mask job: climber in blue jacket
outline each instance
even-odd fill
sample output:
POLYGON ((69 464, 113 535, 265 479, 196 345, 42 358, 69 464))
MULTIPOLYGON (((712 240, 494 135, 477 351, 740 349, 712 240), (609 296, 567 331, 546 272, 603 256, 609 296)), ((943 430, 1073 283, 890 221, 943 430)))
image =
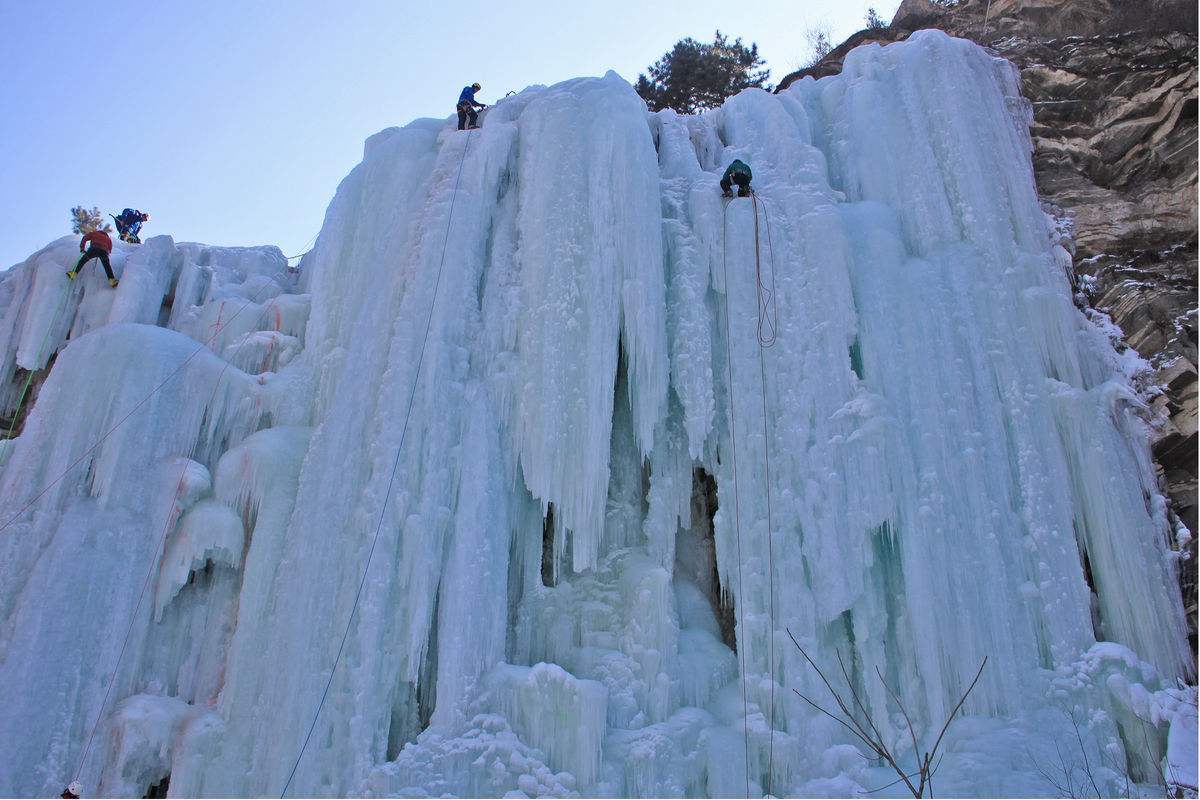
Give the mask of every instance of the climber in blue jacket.
POLYGON ((129 243, 138 244, 142 243, 139 237, 141 226, 151 218, 149 214, 133 208, 125 208, 120 215, 115 216, 111 215, 114 220, 120 239, 129 243))
POLYGON ((458 130, 478 128, 478 109, 487 107, 486 104, 476 101, 475 93, 481 90, 481 85, 477 81, 471 85, 463 88, 457 104, 458 130))

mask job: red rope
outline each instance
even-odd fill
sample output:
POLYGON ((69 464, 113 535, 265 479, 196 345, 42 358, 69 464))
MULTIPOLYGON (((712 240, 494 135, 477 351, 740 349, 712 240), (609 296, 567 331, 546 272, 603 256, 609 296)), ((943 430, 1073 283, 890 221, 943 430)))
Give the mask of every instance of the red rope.
POLYGON ((769 615, 770 627, 768 639, 769 687, 769 752, 766 793, 772 794, 773 768, 773 746, 775 699, 775 669, 774 640, 776 619, 773 544, 773 515, 771 493, 771 480, 767 390, 767 373, 765 363, 765 350, 775 344, 777 311, 774 277, 775 269, 773 244, 771 240, 768 207, 763 201, 763 213, 771 259, 770 289, 766 290, 762 279, 757 214, 758 197, 754 194, 755 216, 755 246, 756 274, 758 289, 758 324, 759 354, 763 415, 764 457, 764 477, 767 517, 767 540, 769 591, 769 615), (769 338, 764 339, 764 322, 769 311, 770 317, 769 324, 769 338), (764 290, 768 294, 764 302, 764 290))
POLYGON ((757 194, 751 194, 754 207, 755 257, 755 270, 758 300, 758 339, 761 347, 771 347, 775 343, 776 337, 777 304, 775 295, 773 246, 770 246, 770 226, 766 203, 762 204, 764 221, 768 238, 771 261, 771 271, 768 279, 769 289, 762 272, 758 209, 759 201, 757 194))
MULTIPOLYGON (((773 771, 775 692, 775 669, 774 638, 776 614, 773 544, 773 507, 771 495, 771 479, 767 390, 767 372, 765 364, 765 350, 774 345, 777 337, 777 310, 774 255, 767 204, 763 202, 763 216, 770 254, 771 269, 768 277, 763 279, 757 194, 752 194, 755 241, 754 247, 757 294, 759 360, 763 414, 764 458, 764 477, 767 517, 767 551, 769 590, 768 670, 769 694, 767 717, 769 742, 765 794, 772 794, 773 771)), ((730 428, 732 444, 731 464, 734 484, 735 532, 737 547, 739 594, 743 582, 741 545, 739 488, 736 461, 736 434, 732 361, 732 341, 728 298, 730 290, 726 252, 728 203, 723 210, 722 267, 725 286, 724 295, 727 360, 730 398, 730 428)), ((749 776, 750 770, 747 687, 744 647, 738 647, 742 673, 742 687, 745 727, 746 767, 746 794, 750 794, 749 776)), ((740 597, 736 607, 743 615, 739 624, 745 635, 743 604, 740 597)))

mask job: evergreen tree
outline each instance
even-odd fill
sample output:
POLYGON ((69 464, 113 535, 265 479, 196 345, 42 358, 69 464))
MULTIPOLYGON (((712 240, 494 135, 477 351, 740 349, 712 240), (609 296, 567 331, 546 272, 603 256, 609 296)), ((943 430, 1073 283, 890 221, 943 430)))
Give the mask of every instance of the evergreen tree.
POLYGON ((112 230, 111 226, 106 222, 102 213, 97 206, 87 210, 84 206, 76 206, 71 209, 73 233, 83 235, 98 230, 108 233, 112 230))
POLYGON ((889 27, 878 14, 874 7, 869 7, 865 17, 866 29, 881 29, 889 27))
POLYGON ((718 29, 712 43, 699 42, 689 37, 681 40, 648 69, 649 75, 639 74, 635 89, 653 111, 671 108, 681 113, 691 114, 718 106, 727 98, 748 87, 770 88, 766 83, 770 74, 754 43, 744 47, 740 37, 730 42, 718 29))

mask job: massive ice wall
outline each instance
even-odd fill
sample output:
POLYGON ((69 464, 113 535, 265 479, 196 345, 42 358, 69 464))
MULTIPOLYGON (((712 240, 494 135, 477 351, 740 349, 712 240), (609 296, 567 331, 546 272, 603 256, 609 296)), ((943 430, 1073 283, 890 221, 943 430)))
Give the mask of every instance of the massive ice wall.
POLYGON ((56 793, 78 770, 89 789, 134 797, 168 781, 172 795, 271 795, 289 787, 294 794, 631 795, 850 794, 892 781, 791 691, 826 697, 790 637, 831 670, 840 654, 873 717, 907 760, 899 715, 874 670, 895 688, 923 735, 936 730, 985 655, 989 663, 952 735, 938 788, 957 794, 1046 794, 1041 758, 1073 731, 1104 782, 1182 769, 1195 716, 1192 669, 1165 522, 1133 390, 1109 339, 1077 312, 1032 181, 1026 111, 1012 68, 969 43, 927 31, 902 44, 855 50, 839 77, 800 82, 778 96, 750 89, 700 117, 651 113, 618 75, 531 88, 490 108, 478 133, 428 119, 377 134, 337 192, 298 284, 276 250, 220 250, 156 239, 116 255, 123 282, 113 294, 92 275, 78 291, 62 284, 73 241, 51 245, 0 281, 0 368, 7 414, 24 375, 60 351, 17 440, 0 445, 0 794, 56 793), (758 199, 722 201, 716 180, 733 156, 753 165, 758 199), (773 290, 774 346, 760 347, 762 292, 773 290))

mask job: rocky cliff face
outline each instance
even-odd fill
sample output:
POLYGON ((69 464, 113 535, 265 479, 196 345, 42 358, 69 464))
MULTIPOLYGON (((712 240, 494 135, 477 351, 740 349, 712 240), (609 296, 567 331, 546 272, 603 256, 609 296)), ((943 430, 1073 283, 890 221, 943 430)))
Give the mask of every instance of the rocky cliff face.
MULTIPOLYGON (((1078 302, 1110 317, 1122 330, 1124 342, 1144 358, 1151 367, 1143 377, 1155 420, 1154 453, 1160 468, 1162 484, 1180 521, 1195 535, 1197 524, 1197 21, 1196 6, 1178 2, 1115 2, 1111 0, 992 0, 972 0, 951 4, 904 0, 889 28, 857 32, 812 68, 784 77, 781 88, 806 75, 819 77, 840 72, 843 58, 854 47, 874 40, 883 43, 905 39, 916 29, 932 27, 985 44, 1014 63, 1020 69, 1023 93, 1033 105, 1034 164, 1039 194, 1072 239, 1078 302)), ((1183 588, 1191 619, 1196 611, 1195 538, 1191 538, 1183 588)))

